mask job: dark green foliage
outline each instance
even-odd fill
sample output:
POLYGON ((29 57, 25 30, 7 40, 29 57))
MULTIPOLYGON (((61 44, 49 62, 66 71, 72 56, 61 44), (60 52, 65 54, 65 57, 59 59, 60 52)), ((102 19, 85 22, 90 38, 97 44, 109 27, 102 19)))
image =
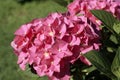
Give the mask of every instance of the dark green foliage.
POLYGON ((97 51, 92 51, 88 52, 86 55, 85 53, 85 57, 87 57, 92 64, 100 71, 102 72, 109 77, 109 76, 113 76, 114 77, 113 73, 111 71, 111 67, 109 66, 111 66, 109 61, 105 55, 106 54, 103 54, 97 51))
POLYGON ((116 54, 112 63, 111 69, 114 74, 119 78, 120 78, 120 46, 116 52, 116 54))
POLYGON ((114 17, 111 13, 105 11, 99 10, 92 10, 91 12, 100 20, 102 21, 103 25, 101 33, 101 42, 102 44, 101 49, 98 53, 98 51, 93 51, 89 52, 85 55, 91 62, 100 72, 105 73, 102 75, 106 75, 113 80, 119 80, 120 78, 120 21, 115 18, 114 17), (105 55, 100 55, 103 54, 105 55), (111 63, 108 63, 109 62, 111 63))

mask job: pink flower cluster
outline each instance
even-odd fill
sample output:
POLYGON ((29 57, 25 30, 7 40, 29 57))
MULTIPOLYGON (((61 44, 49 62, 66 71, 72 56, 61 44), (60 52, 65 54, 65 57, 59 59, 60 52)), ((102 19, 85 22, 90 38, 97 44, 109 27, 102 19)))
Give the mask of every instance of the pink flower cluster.
POLYGON ((87 18, 83 16, 78 17, 74 16, 75 17, 67 16, 67 14, 54 13, 42 19, 36 19, 29 23, 22 25, 15 33, 15 37, 11 44, 14 49, 15 52, 18 57, 18 62, 17 62, 22 70, 25 70, 25 65, 28 64, 33 65, 34 70, 36 71, 39 76, 43 76, 47 75, 52 80, 59 80, 57 79, 65 80, 65 79, 69 80, 70 74, 69 67, 70 69, 70 63, 74 63, 74 61, 81 57, 81 60, 82 60, 87 64, 89 64, 86 59, 82 56, 79 54, 81 53, 85 53, 91 50, 95 49, 99 49, 99 35, 97 34, 97 30, 94 29, 91 25, 87 23, 87 18))
POLYGON ((72 16, 73 14, 73 16, 77 14, 86 16, 88 18, 92 21, 95 23, 93 24, 99 25, 102 23, 100 21, 95 18, 97 17, 94 17, 90 11, 91 10, 104 10, 110 12, 116 17, 119 19, 120 19, 120 0, 74 0, 74 2, 72 2, 72 3, 68 5, 68 11, 69 11, 72 16))
POLYGON ((109 11, 115 15, 116 16, 120 16, 118 13, 119 11, 118 9, 120 4, 116 4, 118 3, 110 0, 75 0, 74 2, 68 5, 68 12, 63 14, 59 13, 55 13, 51 14, 45 18, 37 19, 34 20, 28 23, 21 26, 15 33, 15 37, 14 39, 11 43, 11 45, 14 49, 15 54, 18 56, 18 62, 17 62, 22 70, 26 70, 25 69, 26 64, 28 64, 32 66, 32 67, 36 72, 39 76, 48 76, 50 80, 69 80, 70 78, 70 63, 72 64, 77 60, 79 59, 86 64, 88 65, 92 64, 83 56, 82 55, 91 50, 99 50, 100 43, 99 40, 100 39, 99 34, 100 30, 98 26, 99 25, 97 20, 90 12, 90 10, 95 9, 101 9, 109 11), (80 16, 77 15, 79 12, 80 16))

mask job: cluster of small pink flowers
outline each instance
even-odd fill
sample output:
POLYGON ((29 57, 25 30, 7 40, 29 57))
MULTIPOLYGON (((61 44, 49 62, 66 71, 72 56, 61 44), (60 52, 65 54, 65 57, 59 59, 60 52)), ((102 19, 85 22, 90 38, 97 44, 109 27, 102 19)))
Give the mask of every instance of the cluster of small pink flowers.
POLYGON ((66 14, 54 13, 42 19, 36 19, 29 23, 22 25, 15 33, 15 37, 11 44, 14 49, 16 54, 18 57, 18 64, 19 64, 21 69, 24 70, 25 70, 26 63, 27 64, 33 65, 34 70, 36 71, 39 76, 43 76, 48 75, 51 80, 64 79, 62 80, 66 79, 69 80, 70 76, 70 70, 69 72, 70 64, 70 63, 74 63, 78 58, 82 58, 80 59, 87 64, 89 64, 85 58, 80 55, 80 53, 85 53, 91 50, 95 49, 99 49, 99 35, 95 32, 97 32, 91 25, 87 23, 87 18, 83 16, 77 17, 76 16, 72 17, 66 14))
POLYGON ((97 20, 90 12, 90 10, 95 9, 100 9, 109 11, 115 15, 116 16, 120 16, 118 13, 120 11, 117 9, 119 4, 110 0, 75 0, 74 2, 68 5, 68 12, 64 13, 65 14, 57 13, 53 13, 44 18, 38 19, 36 19, 28 23, 21 26, 15 33, 15 37, 14 39, 11 43, 11 45, 14 49, 15 54, 18 56, 18 62, 17 62, 22 70, 25 70, 25 66, 28 64, 32 66, 32 67, 36 72, 39 76, 48 76, 50 80, 69 80, 70 78, 70 63, 73 64, 76 60, 80 60, 86 64, 91 66, 91 63, 82 55, 92 50, 99 50, 100 42, 99 43, 100 37, 99 38, 100 29, 98 29, 98 25, 101 24, 95 21, 97 20), (79 12, 80 16, 77 15, 79 12))
POLYGON ((99 25, 102 23, 95 17, 94 17, 90 11, 91 10, 104 10, 110 12, 116 17, 119 19, 120 19, 120 1, 118 0, 74 0, 74 2, 72 2, 72 3, 68 5, 68 11, 69 11, 72 16, 73 14, 73 16, 77 14, 86 16, 88 18, 92 21, 95 23, 93 24, 99 25))

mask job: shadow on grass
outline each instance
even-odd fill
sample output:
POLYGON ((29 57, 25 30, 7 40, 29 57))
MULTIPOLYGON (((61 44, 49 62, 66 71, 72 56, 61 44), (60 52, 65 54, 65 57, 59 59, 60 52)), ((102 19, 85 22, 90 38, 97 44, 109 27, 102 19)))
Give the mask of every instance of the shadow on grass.
MULTIPOLYGON (((52 0, 62 6, 66 7, 69 3, 73 1, 74 0, 52 0)), ((38 2, 49 1, 47 0, 18 0, 16 1, 22 5, 24 5, 26 3, 34 1, 38 2)))
POLYGON ((39 2, 43 1, 41 2, 46 1, 48 0, 18 0, 16 1, 22 5, 26 4, 24 3, 29 3, 34 1, 39 2))
POLYGON ((61 5, 62 6, 67 7, 68 4, 74 1, 72 0, 52 0, 55 2, 61 5))

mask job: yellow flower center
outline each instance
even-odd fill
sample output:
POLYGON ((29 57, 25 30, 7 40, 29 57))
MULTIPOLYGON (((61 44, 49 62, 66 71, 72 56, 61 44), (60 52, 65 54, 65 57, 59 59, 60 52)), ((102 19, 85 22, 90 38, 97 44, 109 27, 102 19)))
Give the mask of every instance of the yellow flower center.
POLYGON ((48 57, 49 55, 48 51, 47 53, 46 51, 44 54, 45 57, 48 57))
POLYGON ((54 34, 52 31, 50 32, 49 33, 50 36, 54 36, 54 34))

